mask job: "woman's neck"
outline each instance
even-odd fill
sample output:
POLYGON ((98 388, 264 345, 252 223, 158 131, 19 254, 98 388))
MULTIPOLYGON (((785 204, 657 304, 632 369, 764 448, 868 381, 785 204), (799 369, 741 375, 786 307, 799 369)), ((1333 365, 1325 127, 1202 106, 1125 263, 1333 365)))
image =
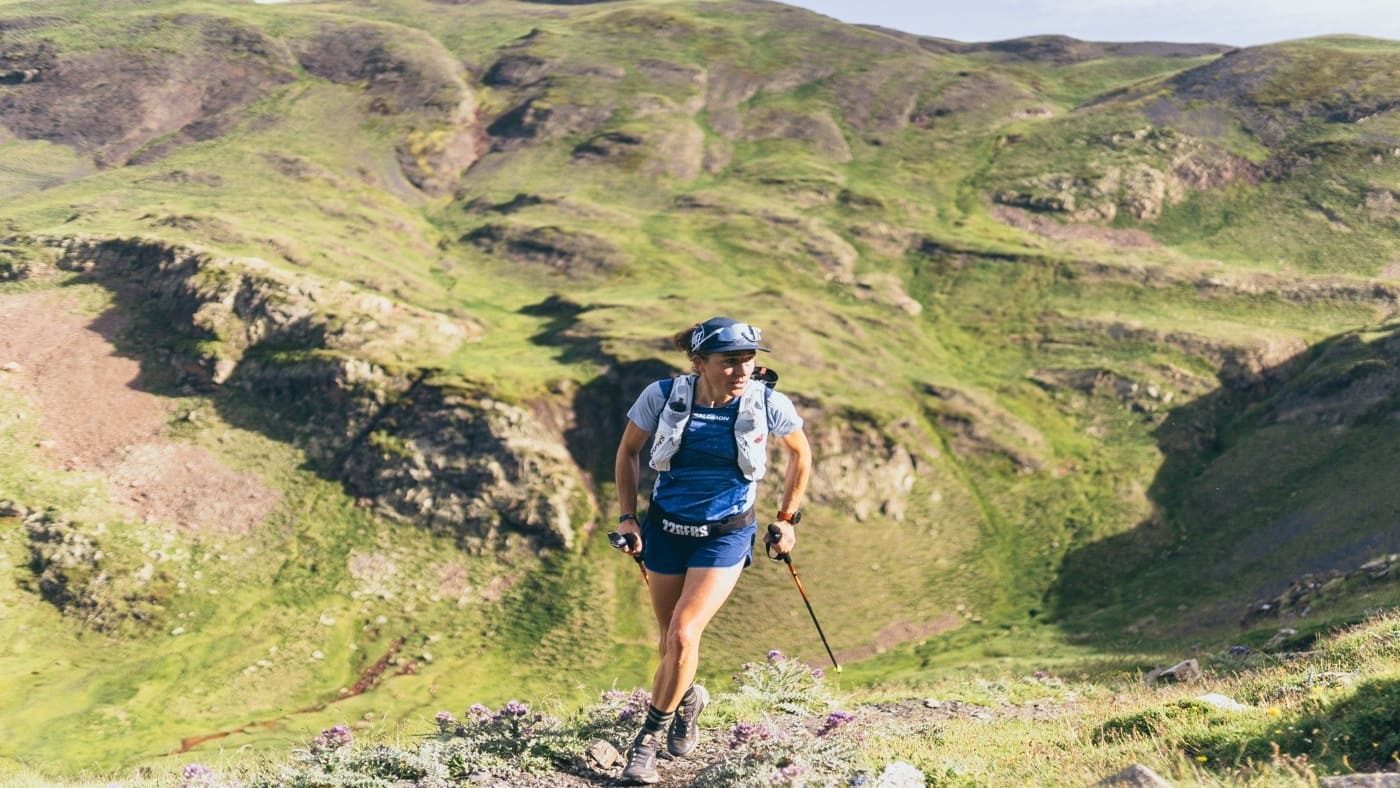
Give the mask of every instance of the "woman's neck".
POLYGON ((716 397, 705 377, 700 376, 697 382, 694 397, 695 403, 704 407, 721 407, 733 401, 734 397, 727 393, 716 397))

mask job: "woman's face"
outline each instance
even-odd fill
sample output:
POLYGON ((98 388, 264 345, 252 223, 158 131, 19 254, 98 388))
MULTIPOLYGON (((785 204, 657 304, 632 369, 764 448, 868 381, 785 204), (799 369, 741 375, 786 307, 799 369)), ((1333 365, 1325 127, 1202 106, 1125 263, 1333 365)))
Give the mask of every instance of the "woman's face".
POLYGON ((742 394, 755 366, 756 353, 751 351, 728 353, 717 353, 711 354, 696 362, 697 371, 707 384, 707 388, 717 396, 737 397, 742 394))

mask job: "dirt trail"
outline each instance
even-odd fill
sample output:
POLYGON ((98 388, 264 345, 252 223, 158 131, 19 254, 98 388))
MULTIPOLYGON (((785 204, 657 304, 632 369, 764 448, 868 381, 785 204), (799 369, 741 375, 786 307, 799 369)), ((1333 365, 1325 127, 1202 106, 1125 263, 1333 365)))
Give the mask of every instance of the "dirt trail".
POLYGON ((0 375, 0 384, 18 391, 36 405, 40 415, 41 446, 56 468, 71 471, 95 471, 108 478, 111 498, 136 520, 174 522, 185 529, 242 533, 252 528, 272 510, 280 497, 253 476, 229 470, 206 450, 164 438, 165 426, 171 414, 172 401, 144 390, 138 361, 119 355, 112 341, 126 327, 123 318, 113 310, 94 318, 80 315, 73 301, 58 291, 0 296, 0 365, 18 364, 0 375))

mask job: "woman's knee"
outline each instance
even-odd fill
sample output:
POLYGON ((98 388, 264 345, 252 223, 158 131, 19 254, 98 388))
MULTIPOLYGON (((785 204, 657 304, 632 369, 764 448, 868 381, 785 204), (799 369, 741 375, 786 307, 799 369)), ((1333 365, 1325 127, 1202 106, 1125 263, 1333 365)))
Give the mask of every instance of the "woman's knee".
POLYGON ((703 627, 688 625, 673 624, 670 628, 665 639, 665 654, 678 660, 684 655, 693 654, 698 650, 703 632, 703 627))

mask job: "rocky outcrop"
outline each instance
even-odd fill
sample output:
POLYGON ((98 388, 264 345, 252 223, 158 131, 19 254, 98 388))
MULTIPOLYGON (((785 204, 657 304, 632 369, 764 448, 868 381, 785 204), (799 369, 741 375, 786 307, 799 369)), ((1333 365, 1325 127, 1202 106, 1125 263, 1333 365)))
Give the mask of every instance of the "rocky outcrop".
POLYGON ((1400 554, 1391 553, 1376 557, 1349 571, 1336 570, 1305 575, 1291 581, 1285 590, 1270 598, 1253 602, 1239 623, 1246 628, 1271 618, 1287 620, 1306 616, 1314 604, 1324 604, 1329 597, 1346 597, 1358 588, 1400 581, 1400 554))
POLYGON ((593 508, 588 493, 558 434, 551 433, 524 408, 499 401, 481 392, 420 384, 403 393, 378 412, 366 438, 349 446, 341 467, 345 480, 356 491, 375 500, 381 512, 455 536, 460 544, 479 551, 500 545, 509 534, 520 534, 539 544, 571 548, 593 508))
POLYGON ((345 285, 327 285, 249 260, 231 260, 146 239, 45 239, 62 252, 61 267, 85 272, 162 317, 183 340, 149 349, 151 360, 169 367, 185 383, 213 390, 234 388, 273 406, 268 422, 279 412, 298 415, 294 424, 283 424, 321 468, 386 514, 453 535, 466 547, 485 549, 519 540, 538 547, 569 548, 594 510, 579 471, 563 448, 563 437, 536 419, 526 407, 499 402, 424 369, 403 368, 394 362, 396 350, 413 343, 418 358, 442 358, 481 329, 470 323, 454 322, 345 285))
POLYGON ((327 283, 313 277, 286 273, 256 258, 224 258, 192 248, 172 246, 156 239, 48 238, 41 242, 60 251, 59 268, 87 272, 117 288, 142 298, 143 305, 172 317, 175 325, 203 343, 186 361, 190 371, 215 386, 228 380, 250 349, 261 347, 336 351, 383 364, 393 358, 395 348, 412 342, 426 359, 443 359, 464 341, 479 337, 482 327, 468 320, 454 320, 396 302, 345 283, 327 283))
POLYGON ((1089 141, 1103 150, 1091 167, 1077 173, 1049 172, 1028 177, 1013 186, 994 190, 991 199, 1004 205, 1057 214, 1073 222, 1112 222, 1121 212, 1145 223, 1157 220, 1165 208, 1182 201, 1189 192, 1217 188, 1233 182, 1258 183, 1265 175, 1265 167, 1168 127, 1146 126, 1107 134, 1089 141))
POLYGON ((149 626, 157 621, 173 591, 173 581, 148 560, 137 567, 118 566, 114 557, 103 549, 99 534, 93 534, 50 510, 30 510, 11 501, 0 501, 0 516, 23 516, 23 529, 29 544, 30 564, 34 586, 41 597, 66 615, 77 618, 86 626, 98 631, 109 631, 130 626, 149 626))
POLYGON ((1045 451, 1044 438, 1035 430, 979 393, 943 385, 925 384, 922 388, 924 406, 952 451, 961 457, 999 457, 1009 461, 1016 473, 1031 473, 1042 469, 1046 465, 1041 457, 1045 451))
POLYGON ((581 277, 615 271, 625 263, 623 252, 610 242, 593 234, 551 226, 532 227, 510 224, 486 224, 464 235, 462 240, 493 254, 498 254, 518 263, 526 264, 571 277, 581 277))
POLYGON ((508 150, 525 143, 554 141, 570 135, 586 133, 598 129, 612 114, 614 108, 605 104, 584 104, 555 103, 544 97, 533 97, 505 112, 488 126, 487 131, 494 139, 496 148, 508 150))
POLYGON ((904 520, 913 488, 922 466, 926 466, 936 451, 920 458, 907 447, 927 444, 908 421, 882 426, 866 415, 858 412, 823 413, 815 407, 804 411, 813 426, 809 431, 814 458, 809 494, 815 502, 838 504, 852 512, 858 521, 865 522, 878 515, 896 521, 904 520))
POLYGON ((368 111, 381 115, 400 115, 410 118, 412 125, 396 146, 397 159, 405 176, 416 187, 431 195, 451 194, 460 185, 460 175, 478 159, 484 148, 474 91, 468 85, 465 69, 436 39, 424 32, 386 25, 360 24, 329 26, 313 36, 293 42, 299 64, 313 75, 340 84, 361 84, 369 96, 368 111))
POLYGON ((0 58, 0 78, 10 86, 0 96, 0 123, 19 138, 45 140, 74 148, 104 166, 118 166, 133 160, 149 161, 180 145, 218 137, 236 120, 236 113, 275 86, 295 80, 295 62, 284 47, 258 30, 231 18, 189 14, 131 16, 123 34, 129 40, 198 41, 199 54, 153 46, 124 55, 115 50, 68 53, 46 38, 18 48, 6 47, 0 58))
POLYGON ((1061 325, 1076 332, 1089 332, 1100 338, 1120 342, 1158 344, 1175 348, 1187 355, 1207 360, 1214 366, 1222 383, 1237 389, 1246 389, 1262 382, 1283 380, 1295 369, 1293 361, 1306 350, 1306 343, 1300 338, 1278 335, 1244 341, 1220 339, 1183 331, 1152 328, 1121 321, 1096 321, 1077 318, 1064 320, 1061 325))
POLYGON ((1263 423, 1290 423, 1323 426, 1354 425, 1365 421, 1376 422, 1400 416, 1400 329, 1368 342, 1355 334, 1347 334, 1326 343, 1307 365, 1270 403, 1262 418, 1263 423))

